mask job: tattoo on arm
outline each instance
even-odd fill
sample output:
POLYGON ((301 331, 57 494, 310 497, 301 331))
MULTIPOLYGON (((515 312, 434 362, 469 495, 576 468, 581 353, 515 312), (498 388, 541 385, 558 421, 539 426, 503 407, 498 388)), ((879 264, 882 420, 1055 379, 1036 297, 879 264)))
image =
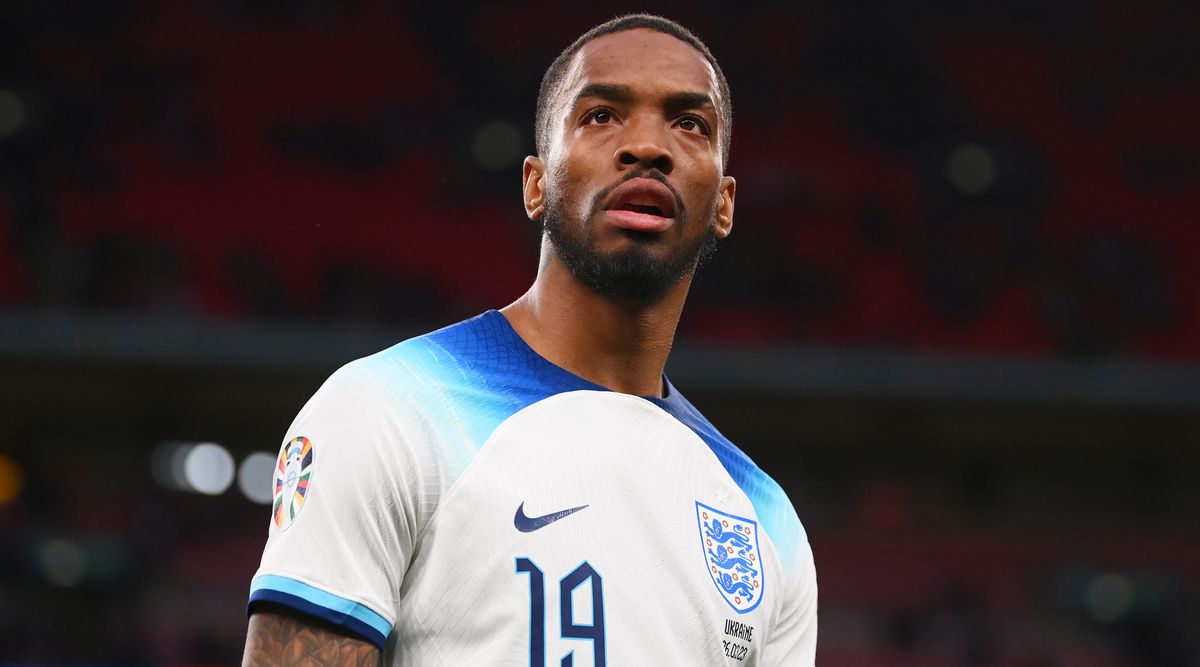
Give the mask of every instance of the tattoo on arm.
POLYGON ((337 632, 316 622, 278 613, 257 612, 251 615, 242 667, 296 666, 301 667, 379 667, 382 657, 378 648, 372 644, 337 632))

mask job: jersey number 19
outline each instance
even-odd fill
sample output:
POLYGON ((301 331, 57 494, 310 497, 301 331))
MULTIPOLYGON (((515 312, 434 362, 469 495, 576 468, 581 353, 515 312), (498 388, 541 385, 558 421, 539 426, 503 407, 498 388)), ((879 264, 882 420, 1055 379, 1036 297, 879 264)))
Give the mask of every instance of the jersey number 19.
MULTIPOLYGON (((589 563, 585 561, 560 580, 560 625, 562 638, 591 640, 593 644, 594 661, 595 667, 604 667, 606 663, 605 654, 605 635, 603 609, 602 578, 589 563), (573 597, 577 588, 587 581, 591 581, 592 625, 577 624, 574 619, 573 597)), ((529 574, 530 597, 530 667, 545 667, 545 596, 543 571, 528 558, 518 557, 516 561, 516 572, 529 574)), ((574 650, 561 659, 561 667, 573 667, 574 650)))

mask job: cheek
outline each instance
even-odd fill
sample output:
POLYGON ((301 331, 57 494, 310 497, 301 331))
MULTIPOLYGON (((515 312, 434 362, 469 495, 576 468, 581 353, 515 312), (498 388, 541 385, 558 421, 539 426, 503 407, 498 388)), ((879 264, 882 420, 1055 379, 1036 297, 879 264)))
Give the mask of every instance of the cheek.
POLYGON ((572 199, 568 180, 565 171, 560 169, 553 173, 552 177, 548 178, 546 189, 547 197, 548 201, 552 203, 558 215, 571 215, 572 213, 568 208, 572 199))
POLYGON ((710 174, 696 174, 685 183, 686 190, 682 193, 688 206, 689 212, 699 220, 702 216, 706 220, 709 215, 714 212, 721 202, 720 185, 720 176, 714 169, 710 174))
POLYGON ((552 173, 550 184, 552 195, 556 200, 561 209, 569 213, 575 218, 580 219, 590 212, 592 193, 589 187, 592 176, 591 166, 587 161, 566 159, 558 163, 552 173))

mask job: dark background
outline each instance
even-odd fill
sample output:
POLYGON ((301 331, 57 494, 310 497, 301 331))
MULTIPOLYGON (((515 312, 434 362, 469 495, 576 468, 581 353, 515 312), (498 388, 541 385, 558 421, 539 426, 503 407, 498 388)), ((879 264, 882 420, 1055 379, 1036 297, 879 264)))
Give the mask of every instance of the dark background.
POLYGON ((0 662, 226 664, 240 660, 248 585, 266 535, 269 509, 246 498, 228 473, 255 452, 275 453, 289 420, 334 367, 397 341, 514 300, 534 277, 537 236, 519 204, 519 160, 532 149, 532 110, 542 70, 578 33, 625 10, 649 8, 686 23, 708 42, 730 78, 736 108, 731 172, 740 184, 735 231, 695 286, 669 367, 674 383, 786 488, 809 532, 821 583, 819 665, 1087 667, 1200 665, 1200 13, 1195 2, 1059 2, 871 3, 612 5, 199 0, 171 2, 24 0, 0 4, 0 662), (218 487, 184 473, 199 441, 231 453, 205 459, 218 487))

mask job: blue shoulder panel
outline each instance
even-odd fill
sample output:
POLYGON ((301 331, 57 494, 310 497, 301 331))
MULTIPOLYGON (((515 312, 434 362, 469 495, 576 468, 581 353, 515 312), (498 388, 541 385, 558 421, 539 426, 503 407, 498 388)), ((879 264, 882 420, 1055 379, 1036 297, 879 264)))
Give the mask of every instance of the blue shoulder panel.
POLYGON ((668 396, 664 399, 648 398, 692 430, 707 444, 733 480, 742 490, 751 502, 763 528, 775 545, 785 568, 789 566, 798 545, 798 540, 807 540, 793 507, 782 488, 747 456, 715 428, 686 398, 667 381, 668 396))
MULTIPOLYGON (((472 443, 469 449, 459 453, 465 466, 501 422, 525 407, 559 393, 578 390, 608 391, 605 387, 589 382, 551 363, 527 345, 501 313, 492 310, 471 319, 406 342, 380 353, 384 359, 403 364, 431 381, 405 384, 419 391, 439 390, 441 395, 426 397, 422 402, 428 406, 441 402, 445 409, 437 427, 463 428, 467 437, 447 441, 472 443)), ((668 398, 646 397, 688 427, 708 445, 734 481, 749 498, 766 531, 776 545, 786 565, 804 531, 783 489, 715 428, 686 398, 667 381, 668 398)))
POLYGON ((444 453, 464 465, 471 460, 500 423, 527 406, 559 393, 580 390, 599 390, 603 388, 570 373, 541 357, 521 339, 502 314, 494 310, 425 335, 405 341, 364 360, 378 367, 381 376, 395 393, 422 407, 431 418, 429 427, 456 432, 443 439, 443 443, 461 443, 462 451, 444 453))

